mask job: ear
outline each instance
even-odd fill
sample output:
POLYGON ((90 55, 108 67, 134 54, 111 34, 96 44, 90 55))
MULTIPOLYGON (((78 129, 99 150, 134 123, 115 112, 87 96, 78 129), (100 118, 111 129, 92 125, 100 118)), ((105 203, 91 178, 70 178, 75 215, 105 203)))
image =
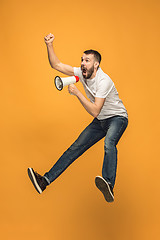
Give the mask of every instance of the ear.
POLYGON ((96 61, 94 64, 95 68, 98 69, 99 64, 100 63, 96 61))

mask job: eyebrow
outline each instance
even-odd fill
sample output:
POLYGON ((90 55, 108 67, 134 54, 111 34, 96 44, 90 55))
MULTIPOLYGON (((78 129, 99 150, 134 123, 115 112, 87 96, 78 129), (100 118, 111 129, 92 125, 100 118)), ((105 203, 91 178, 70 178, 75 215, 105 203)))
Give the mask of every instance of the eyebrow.
MULTIPOLYGON (((90 60, 90 58, 86 57, 86 59, 90 60)), ((83 58, 84 57, 81 57, 81 61, 83 58)))

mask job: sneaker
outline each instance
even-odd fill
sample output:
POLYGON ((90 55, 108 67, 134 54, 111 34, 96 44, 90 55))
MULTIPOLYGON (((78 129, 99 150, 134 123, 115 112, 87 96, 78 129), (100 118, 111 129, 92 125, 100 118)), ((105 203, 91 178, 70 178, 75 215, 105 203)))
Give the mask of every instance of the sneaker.
POLYGON ((98 175, 95 179, 95 183, 98 189, 103 193, 104 197, 107 202, 112 202, 114 201, 114 197, 113 188, 110 183, 107 182, 103 177, 99 176, 98 175))
POLYGON ((29 177, 37 192, 40 194, 46 189, 46 187, 48 184, 44 177, 39 174, 32 169, 33 168, 28 168, 28 173, 29 177))

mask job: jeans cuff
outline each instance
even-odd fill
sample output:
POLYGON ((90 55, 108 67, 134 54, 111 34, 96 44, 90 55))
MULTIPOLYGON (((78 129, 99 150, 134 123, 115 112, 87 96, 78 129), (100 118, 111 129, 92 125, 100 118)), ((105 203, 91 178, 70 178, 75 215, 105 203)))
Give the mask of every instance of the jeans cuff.
POLYGON ((43 176, 49 185, 51 183, 49 179, 45 176, 43 176))

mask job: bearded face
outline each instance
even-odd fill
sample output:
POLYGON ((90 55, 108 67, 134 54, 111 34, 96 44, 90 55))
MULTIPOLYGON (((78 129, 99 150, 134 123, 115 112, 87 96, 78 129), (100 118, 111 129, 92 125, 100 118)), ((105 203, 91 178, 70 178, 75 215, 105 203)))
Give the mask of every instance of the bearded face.
POLYGON ((85 79, 89 79, 93 77, 95 70, 95 65, 94 67, 95 61, 94 56, 91 54, 85 55, 87 54, 83 54, 82 58, 81 59, 81 66, 82 74, 85 79))
POLYGON ((94 66, 93 64, 90 68, 84 67, 86 66, 81 66, 82 74, 85 79, 90 79, 92 75, 94 72, 94 66))

